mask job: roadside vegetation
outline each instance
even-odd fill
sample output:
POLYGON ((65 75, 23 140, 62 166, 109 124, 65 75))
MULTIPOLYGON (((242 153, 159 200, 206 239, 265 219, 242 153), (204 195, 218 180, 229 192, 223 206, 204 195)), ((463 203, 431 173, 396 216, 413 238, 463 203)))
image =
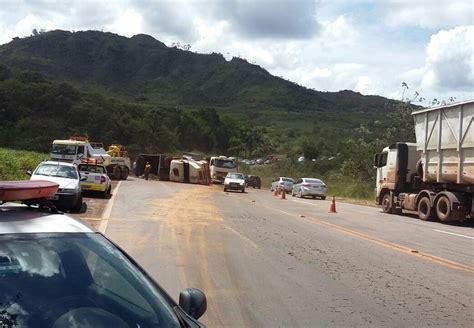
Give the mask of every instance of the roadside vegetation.
POLYGON ((26 173, 29 169, 30 171, 34 170, 39 163, 44 160, 47 159, 48 155, 44 153, 40 153, 31 151, 25 151, 8 149, 4 148, 0 148, 0 180, 6 181, 17 180, 26 180, 30 178, 26 173))

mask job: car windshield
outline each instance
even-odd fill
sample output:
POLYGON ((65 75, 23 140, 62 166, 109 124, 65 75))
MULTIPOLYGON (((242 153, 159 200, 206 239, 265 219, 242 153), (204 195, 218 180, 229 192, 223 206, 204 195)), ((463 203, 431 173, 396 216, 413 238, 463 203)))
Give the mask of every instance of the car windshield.
POLYGON ((322 182, 321 180, 317 179, 304 179, 304 182, 307 183, 321 184, 322 182))
POLYGON ((215 165, 216 167, 225 168, 231 168, 231 169, 236 167, 235 162, 231 160, 217 159, 215 161, 215 165))
POLYGON ((57 164, 41 164, 37 169, 34 174, 37 175, 56 177, 68 178, 71 179, 77 179, 78 177, 76 171, 76 169, 72 166, 68 166, 57 164))
POLYGON ((16 234, 0 236, 0 323, 10 323, 3 327, 69 327, 73 321, 77 327, 180 327, 171 307, 162 293, 125 255, 101 235, 92 233, 69 233, 67 234, 16 234))
POLYGON ((76 153, 76 145, 57 144, 53 144, 52 147, 51 152, 52 154, 67 155, 75 155, 76 153))
POLYGON ((105 173, 105 170, 103 166, 92 165, 84 164, 80 164, 78 167, 79 171, 82 172, 101 173, 105 173))
POLYGON ((282 178, 282 181, 285 182, 289 182, 293 183, 295 181, 293 179, 287 178, 282 178))
POLYGON ((236 179, 242 179, 243 181, 244 177, 243 174, 237 173, 229 173, 227 176, 227 178, 236 179))

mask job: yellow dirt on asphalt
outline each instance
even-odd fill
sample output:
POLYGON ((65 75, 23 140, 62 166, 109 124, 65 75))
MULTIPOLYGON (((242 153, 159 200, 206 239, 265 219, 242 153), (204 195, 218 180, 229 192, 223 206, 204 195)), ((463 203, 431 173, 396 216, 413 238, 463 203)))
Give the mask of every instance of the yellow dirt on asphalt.
POLYGON ((205 186, 194 186, 176 192, 172 197, 153 200, 149 203, 153 209, 150 217, 161 221, 158 236, 157 252, 158 256, 169 257, 171 253, 174 258, 169 261, 176 262, 171 266, 176 266, 176 275, 181 288, 190 287, 196 287, 205 291, 208 302, 208 309, 202 321, 211 326, 223 326, 230 317, 241 326, 245 326, 238 304, 233 304, 233 309, 223 308, 218 300, 222 297, 230 298, 228 296, 238 294, 238 287, 234 284, 228 271, 222 242, 218 233, 219 229, 230 229, 224 223, 212 201, 212 194, 222 189, 205 186), (229 310, 233 311, 234 315, 228 315, 224 318, 219 317, 219 313, 229 313, 229 310), (212 239, 209 234, 213 234, 212 239))

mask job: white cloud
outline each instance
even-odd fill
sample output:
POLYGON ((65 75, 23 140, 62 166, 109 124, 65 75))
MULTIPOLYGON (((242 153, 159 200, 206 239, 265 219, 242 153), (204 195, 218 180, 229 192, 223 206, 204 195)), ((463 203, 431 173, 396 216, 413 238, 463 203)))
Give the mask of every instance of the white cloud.
POLYGON ((388 25, 393 27, 408 26, 418 26, 424 28, 434 29, 441 28, 450 28, 456 26, 472 24, 474 19, 474 5, 472 0, 456 0, 452 1, 442 0, 429 0, 407 1, 393 0, 391 1, 386 1, 378 5, 381 7, 385 21, 388 25))
POLYGON ((467 26, 463 27, 459 27, 446 31, 442 31, 432 36, 430 41, 426 49, 426 58, 425 71, 422 82, 422 87, 427 88, 462 90, 470 90, 474 93, 474 26, 467 26))

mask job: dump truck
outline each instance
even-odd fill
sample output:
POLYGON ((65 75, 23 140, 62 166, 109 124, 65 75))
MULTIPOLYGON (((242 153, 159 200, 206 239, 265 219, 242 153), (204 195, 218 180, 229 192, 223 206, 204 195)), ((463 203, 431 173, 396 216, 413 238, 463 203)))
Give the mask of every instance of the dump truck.
POLYGON ((387 213, 416 212, 421 220, 462 221, 474 217, 474 100, 470 100, 416 111, 412 113, 415 125, 416 143, 398 142, 384 148, 382 152, 375 155, 374 164, 377 171, 376 176, 376 203, 382 207, 383 212, 387 213))
POLYGON ((73 136, 65 140, 54 140, 51 147, 50 156, 51 160, 71 162, 78 165, 84 160, 89 158, 98 160, 106 167, 108 176, 116 180, 126 180, 131 169, 130 159, 124 146, 116 144, 111 145, 107 152, 101 143, 89 142, 88 137, 78 136, 73 136))

